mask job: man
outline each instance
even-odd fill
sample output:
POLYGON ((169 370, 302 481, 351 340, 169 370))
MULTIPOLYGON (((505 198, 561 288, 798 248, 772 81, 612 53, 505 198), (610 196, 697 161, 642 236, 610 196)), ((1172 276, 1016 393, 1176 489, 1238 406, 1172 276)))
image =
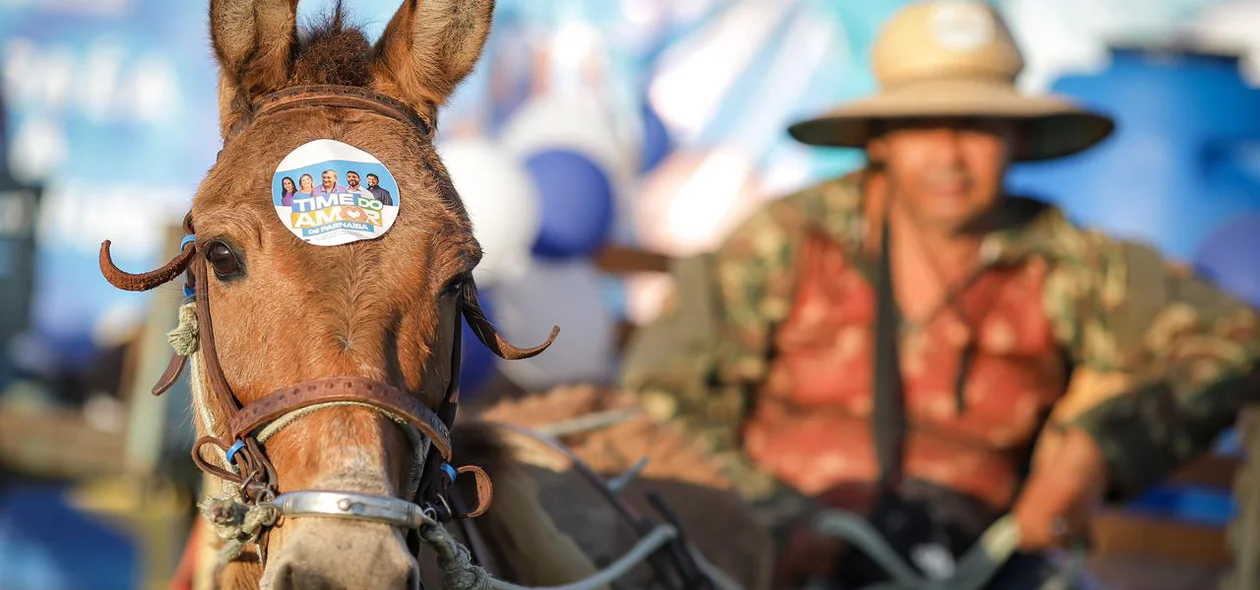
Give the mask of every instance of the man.
POLYGON ((321 185, 315 188, 313 196, 325 196, 331 194, 336 194, 345 192, 344 188, 337 185, 337 173, 331 169, 327 169, 321 173, 321 185))
POLYGON ((885 580, 885 572, 858 551, 810 532, 810 516, 825 505, 860 514, 927 577, 948 578, 957 558, 999 517, 1010 512, 1020 531, 1020 554, 1001 570, 990 588, 1034 588, 1053 573, 1041 552, 1075 541, 1085 532, 1089 508, 1103 496, 1118 501, 1135 496, 1208 449, 1217 434, 1231 425, 1243 401, 1258 390, 1256 312, 1198 280, 1165 264, 1153 250, 1076 228, 1051 206, 1001 193, 1008 164, 1061 157, 1089 148, 1111 133, 1112 121, 1060 99, 1022 96, 1013 88, 1023 60, 1001 18, 980 2, 925 2, 906 7, 884 28, 871 54, 881 93, 790 128, 793 137, 807 144, 866 148, 869 167, 776 201, 748 219, 715 253, 676 264, 676 295, 660 318, 637 336, 625 360, 623 380, 655 417, 680 421, 725 462, 738 489, 766 515, 782 544, 776 586, 787 587, 821 576, 849 589, 885 580))
POLYGON ((379 185, 379 178, 373 173, 366 174, 367 186, 367 190, 378 200, 382 203, 387 206, 393 205, 392 198, 390 192, 379 185))
POLYGON ((347 188, 347 192, 348 192, 367 198, 374 198, 374 195, 366 188, 360 185, 360 175, 355 171, 351 170, 346 172, 347 188))

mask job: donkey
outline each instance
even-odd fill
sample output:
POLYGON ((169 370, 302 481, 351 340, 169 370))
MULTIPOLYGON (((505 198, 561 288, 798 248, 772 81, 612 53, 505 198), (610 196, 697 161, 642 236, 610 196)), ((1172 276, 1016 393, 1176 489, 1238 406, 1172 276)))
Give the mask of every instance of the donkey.
POLYGON ((209 23, 213 48, 220 67, 218 105, 223 146, 192 202, 179 255, 156 271, 130 275, 112 264, 107 240, 101 248, 101 270, 115 287, 140 292, 185 275, 185 303, 171 341, 177 353, 153 393, 166 390, 189 365, 194 418, 199 436, 192 458, 224 492, 202 501, 202 512, 214 523, 225 562, 212 573, 215 588, 417 588, 422 569, 416 557, 420 541, 447 548, 436 556, 445 572, 467 566, 468 551, 451 549, 443 524, 472 522, 490 532, 481 543, 499 558, 493 573, 509 579, 538 584, 570 583, 595 571, 571 538, 558 532, 502 436, 486 422, 451 430, 458 405, 459 317, 466 319, 480 341, 504 359, 523 358, 540 353, 557 337, 558 328, 539 346, 521 350, 503 340, 481 311, 471 273, 481 254, 466 212, 432 144, 436 111, 477 62, 490 29, 494 0, 405 0, 375 45, 343 21, 340 3, 329 19, 299 39, 295 0, 210 0, 209 23), (323 247, 306 243, 279 222, 269 195, 271 174, 293 150, 317 139, 343 142, 374 156, 396 179, 397 216, 389 230, 378 237, 323 247), (490 479, 498 484, 497 500, 489 503, 490 479))

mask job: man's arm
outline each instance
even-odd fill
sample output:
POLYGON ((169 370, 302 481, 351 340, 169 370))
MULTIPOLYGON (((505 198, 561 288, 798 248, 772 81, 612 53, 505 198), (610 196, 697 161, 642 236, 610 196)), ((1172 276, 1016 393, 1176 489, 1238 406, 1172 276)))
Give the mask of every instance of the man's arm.
POLYGON ((636 334, 626 353, 621 376, 624 387, 636 393, 646 409, 657 419, 681 423, 690 436, 721 461, 742 495, 755 500, 774 493, 772 479, 755 469, 745 458, 740 445, 741 426, 751 408, 751 393, 765 378, 772 326, 786 315, 791 288, 791 267, 795 238, 793 228, 784 222, 784 203, 776 203, 759 212, 737 229, 716 252, 678 260, 673 266, 674 292, 659 317, 636 334))
POLYGON ((1210 448, 1217 436, 1233 424, 1243 404, 1260 394, 1260 343, 1256 311, 1185 271, 1174 269, 1148 247, 1114 242, 1099 235, 1080 232, 1074 251, 1081 255, 1059 262, 1048 278, 1046 303, 1058 336, 1068 349, 1078 369, 1125 374, 1132 385, 1120 395, 1109 397, 1056 426, 1070 433, 1077 429, 1092 440, 1101 459, 1108 495, 1120 501, 1140 494, 1210 448))

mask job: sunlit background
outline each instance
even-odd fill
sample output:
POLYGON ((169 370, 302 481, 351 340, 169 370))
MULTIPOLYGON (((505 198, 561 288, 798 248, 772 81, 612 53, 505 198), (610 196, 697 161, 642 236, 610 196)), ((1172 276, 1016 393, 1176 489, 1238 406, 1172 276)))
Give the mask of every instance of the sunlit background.
MULTIPOLYGON (((503 365, 480 346, 467 346, 463 381, 470 397, 514 388, 533 392, 561 383, 609 381, 616 372, 619 341, 626 327, 652 319, 669 285, 664 275, 623 263, 631 255, 682 256, 713 248, 751 209, 862 163, 859 151, 807 148, 787 138, 786 124, 874 90, 867 62, 871 41, 886 18, 907 2, 884 0, 500 0, 485 56, 442 115, 438 147, 474 219, 486 256, 477 276, 489 311, 510 341, 534 342, 559 323, 565 333, 547 354, 503 365)), ((0 169, 0 492, 0 589, 91 589, 157 587, 174 567, 192 511, 186 388, 155 399, 146 392, 166 361, 164 332, 173 326, 177 287, 146 294, 124 293, 107 285, 97 269, 97 248, 107 238, 122 269, 149 269, 169 257, 178 241, 177 226, 219 147, 214 70, 203 0, 0 0, 0 56, 4 111, 0 169)), ((1102 146, 1079 157, 1017 168, 1009 179, 1011 189, 1059 203, 1078 222, 1148 242, 1260 305, 1260 62, 1260 1, 1162 0, 1012 0, 999 3, 1025 53, 1024 90, 1064 92, 1117 117, 1119 131, 1102 146)), ((1168 485, 1135 506, 1220 528, 1234 510, 1228 494, 1168 485)), ((398 0, 347 0, 346 7, 374 40, 398 6, 398 0)), ((333 3, 303 0, 299 18, 313 17, 333 3)))

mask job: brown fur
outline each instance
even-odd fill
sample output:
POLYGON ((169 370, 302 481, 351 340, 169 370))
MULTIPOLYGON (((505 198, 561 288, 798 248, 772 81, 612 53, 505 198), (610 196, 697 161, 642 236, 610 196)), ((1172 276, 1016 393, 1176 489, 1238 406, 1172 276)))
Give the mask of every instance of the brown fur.
MULTIPOLYGON (((651 491, 661 496, 681 520, 688 538, 711 561, 747 589, 769 588, 774 550, 770 536, 735 492, 717 461, 675 424, 657 424, 644 413, 615 425, 561 439, 579 459, 608 478, 626 472, 642 457, 649 459, 641 474, 620 494, 638 514, 651 516, 659 523, 661 518, 645 499, 651 491)), ((565 465, 536 454, 524 455, 518 446, 518 457, 528 462, 540 488, 539 497, 562 532, 573 537, 598 564, 615 559, 629 549, 636 537, 611 511, 606 501, 594 494, 590 484, 565 465)), ((537 428, 564 422, 593 412, 636 407, 635 398, 622 392, 588 386, 559 387, 545 393, 501 401, 477 412, 480 419, 537 428)), ((652 585, 650 570, 640 567, 629 583, 631 588, 652 585)))
POLYGON ((426 112, 441 104, 454 92, 455 82, 468 75, 476 64, 489 31, 495 0, 463 0, 455 10, 453 6, 432 7, 433 4, 450 4, 431 0, 407 0, 389 23, 376 48, 377 61, 374 73, 378 90, 398 96, 421 112, 426 112), (425 18, 416 18, 419 13, 425 13, 425 18))
POLYGON ((296 10, 298 0, 210 0, 210 29, 212 44, 221 68, 219 101, 221 132, 225 135, 244 115, 251 100, 284 86, 288 78, 296 42, 296 10))
POLYGON ((371 45, 361 31, 348 25, 340 1, 334 8, 331 16, 311 30, 301 44, 295 62, 292 80, 293 84, 325 84, 366 87, 371 84, 371 45))

